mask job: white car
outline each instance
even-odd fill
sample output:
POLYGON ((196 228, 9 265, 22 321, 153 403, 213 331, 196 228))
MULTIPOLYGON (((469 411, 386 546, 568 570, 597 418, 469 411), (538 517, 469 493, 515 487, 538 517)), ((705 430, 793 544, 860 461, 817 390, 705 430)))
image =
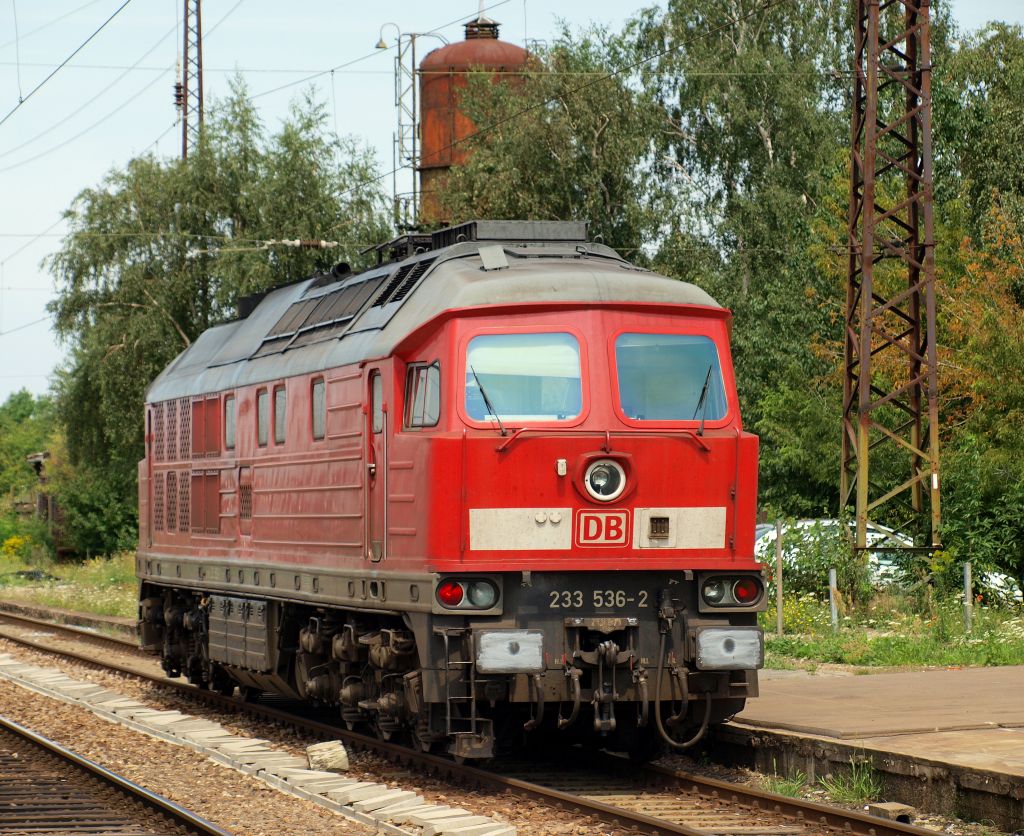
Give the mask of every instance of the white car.
MULTIPOLYGON (((902 533, 884 526, 869 522, 866 537, 868 548, 867 552, 872 583, 877 587, 895 584, 901 580, 901 573, 893 555, 886 547, 908 548, 913 546, 912 538, 902 533)), ((782 528, 783 550, 783 562, 795 561, 795 544, 812 542, 817 531, 828 536, 842 524, 837 519, 800 519, 782 528)), ((974 579, 974 585, 981 592, 983 602, 993 599, 998 602, 1024 604, 1024 594, 1019 583, 1012 577, 1000 572, 979 572, 974 579)), ((755 555, 763 564, 774 565, 776 529, 773 524, 759 524, 756 529, 755 555)), ((851 520, 849 524, 851 544, 855 531, 855 524, 851 520)))
MULTIPOLYGON (((906 535, 881 525, 868 523, 866 538, 869 567, 872 583, 878 586, 894 583, 898 580, 899 572, 892 554, 885 547, 901 549, 914 546, 912 539, 906 535)), ((825 518, 821 519, 804 519, 782 526, 783 562, 792 562, 795 558, 795 544, 812 542, 819 534, 828 536, 841 530, 842 523, 836 519, 825 518)), ((774 564, 776 532, 774 524, 763 531, 755 531, 759 535, 755 541, 755 556, 764 564, 774 564)), ((851 521, 849 525, 849 541, 852 545, 855 534, 855 523, 851 521)))

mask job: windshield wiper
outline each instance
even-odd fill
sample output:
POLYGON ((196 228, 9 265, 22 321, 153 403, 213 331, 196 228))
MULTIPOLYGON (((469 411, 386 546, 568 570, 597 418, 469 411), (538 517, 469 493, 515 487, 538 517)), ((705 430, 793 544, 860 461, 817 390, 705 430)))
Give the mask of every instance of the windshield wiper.
POLYGON ((709 385, 713 367, 713 364, 709 364, 704 383, 699 398, 697 405, 691 420, 696 419, 698 413, 700 413, 700 425, 696 435, 703 436, 706 413, 707 408, 709 385))
POLYGON ((506 431, 502 422, 498 414, 494 408, 479 377, 475 371, 474 367, 470 365, 471 372, 478 387, 485 405, 488 411, 497 421, 500 431, 501 436, 506 436, 506 431))

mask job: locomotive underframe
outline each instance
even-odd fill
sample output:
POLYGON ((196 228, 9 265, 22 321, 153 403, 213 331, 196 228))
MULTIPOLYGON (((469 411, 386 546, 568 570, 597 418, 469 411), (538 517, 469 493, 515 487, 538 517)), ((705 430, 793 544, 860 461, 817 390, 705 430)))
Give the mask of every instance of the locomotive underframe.
POLYGON ((622 749, 652 749, 655 705, 676 737, 686 737, 703 724, 720 722, 742 709, 745 699, 758 695, 755 669, 699 670, 696 636, 707 627, 756 631, 756 611, 700 612, 694 572, 620 572, 595 578, 591 572, 507 573, 496 578, 504 593, 494 610, 443 612, 434 598, 441 575, 345 572, 220 564, 214 561, 139 557, 141 577, 140 633, 143 645, 161 653, 165 669, 204 687, 274 692, 338 707, 349 725, 367 724, 382 736, 408 732, 423 746, 446 745, 456 756, 485 757, 493 752, 495 738, 508 739, 541 727, 622 749), (480 672, 478 640, 482 633, 519 638, 527 631, 543 634, 543 663, 536 668, 519 671, 480 672))

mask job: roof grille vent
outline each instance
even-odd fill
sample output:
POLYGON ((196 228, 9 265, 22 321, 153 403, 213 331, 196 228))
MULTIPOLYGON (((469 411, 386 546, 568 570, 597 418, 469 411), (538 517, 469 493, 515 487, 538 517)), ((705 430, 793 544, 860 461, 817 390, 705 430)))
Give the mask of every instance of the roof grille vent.
POLYGON ((418 262, 400 286, 392 298, 388 300, 389 303, 401 301, 408 295, 421 277, 423 276, 435 259, 425 259, 418 262))
POLYGON ((381 307, 391 303, 400 301, 405 298, 435 260, 431 258, 404 265, 397 271, 374 301, 372 307, 381 307))
POLYGON ((414 266, 413 264, 406 264, 397 271, 394 275, 387 283, 384 288, 374 301, 371 307, 379 307, 385 305, 390 297, 400 285, 414 266))

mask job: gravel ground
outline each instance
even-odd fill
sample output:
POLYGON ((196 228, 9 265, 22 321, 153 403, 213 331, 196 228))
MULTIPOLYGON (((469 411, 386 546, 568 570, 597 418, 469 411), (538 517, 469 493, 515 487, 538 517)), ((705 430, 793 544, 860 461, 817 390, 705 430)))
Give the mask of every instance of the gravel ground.
MULTIPOLYGON (((210 761, 191 750, 160 741, 103 720, 87 710, 64 704, 0 680, 0 712, 146 787, 151 788, 236 834, 344 833, 358 834, 375 832, 308 802, 281 793, 258 780, 210 761)), ((510 823, 524 836, 565 836, 571 834, 603 834, 618 836, 622 831, 514 797, 460 788, 403 768, 370 753, 351 752, 349 776, 413 790, 430 802, 463 808, 510 823)), ((304 757, 306 745, 316 742, 277 725, 236 714, 224 714, 133 678, 117 675, 20 647, 0 638, 0 650, 32 664, 55 668, 79 680, 93 682, 162 710, 177 710, 217 722, 233 734, 267 739, 276 748, 304 757)), ((107 657, 121 654, 104 651, 107 657)))
POLYGON ((371 829, 346 821, 309 802, 282 794, 260 781, 216 764, 191 750, 157 740, 101 719, 89 711, 54 700, 5 681, 0 681, 0 708, 3 714, 147 788, 154 790, 226 829, 238 834, 337 833, 342 821, 348 834, 373 833, 371 829))
MULTIPOLYGON (((187 749, 156 740, 98 718, 90 712, 50 700, 46 711, 40 711, 39 701, 46 698, 0 680, 0 712, 44 734, 197 812, 237 834, 326 833, 372 833, 371 829, 335 815, 311 803, 283 794, 255 779, 218 765, 187 749)), ((510 823, 524 836, 562 836, 566 834, 620 834, 612 827, 517 798, 464 789, 400 767, 371 753, 350 752, 350 776, 416 791, 430 802, 457 806, 510 823)), ((157 708, 177 710, 217 722, 234 734, 267 739, 276 748, 304 757, 305 747, 314 741, 278 725, 236 714, 225 714, 134 678, 115 674, 26 649, 0 638, 0 649, 34 664, 57 668, 74 678, 96 683, 157 708)), ((749 770, 710 765, 680 755, 662 759, 662 765, 726 781, 770 790, 765 777, 749 770)), ((999 832, 983 826, 935 816, 922 816, 916 825, 954 836, 993 836, 999 832)), ((160 672, 157 662, 105 649, 103 655, 151 672, 160 672)), ((823 792, 809 786, 803 797, 828 804, 823 792)))

